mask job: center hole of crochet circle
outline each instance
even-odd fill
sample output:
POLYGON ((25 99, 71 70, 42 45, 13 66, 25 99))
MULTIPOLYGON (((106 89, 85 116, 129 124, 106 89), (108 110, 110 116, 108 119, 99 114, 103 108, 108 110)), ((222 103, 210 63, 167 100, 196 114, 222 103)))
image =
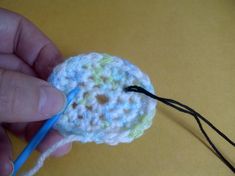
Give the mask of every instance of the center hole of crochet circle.
POLYGON ((102 94, 98 95, 97 94, 96 98, 99 104, 103 105, 104 104, 108 102, 109 100, 109 99, 106 95, 102 94))

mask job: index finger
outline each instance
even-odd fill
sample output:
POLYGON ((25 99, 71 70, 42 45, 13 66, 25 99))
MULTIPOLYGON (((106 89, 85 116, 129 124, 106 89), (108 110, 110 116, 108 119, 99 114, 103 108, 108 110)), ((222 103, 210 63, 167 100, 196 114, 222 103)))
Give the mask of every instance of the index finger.
POLYGON ((46 79, 55 65, 62 61, 61 54, 57 48, 37 27, 24 17, 18 14, 9 11, 5 9, 0 9, 0 53, 12 53, 16 55, 20 58, 26 63, 32 67, 41 78, 46 79))

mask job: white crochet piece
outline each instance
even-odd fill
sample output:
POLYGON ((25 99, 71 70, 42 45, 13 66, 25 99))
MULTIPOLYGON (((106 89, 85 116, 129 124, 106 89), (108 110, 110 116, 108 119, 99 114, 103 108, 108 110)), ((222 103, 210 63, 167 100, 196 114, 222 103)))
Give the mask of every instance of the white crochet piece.
POLYGON ((105 54, 95 53, 89 53, 72 57, 61 64, 55 67, 48 80, 52 85, 62 91, 66 94, 76 87, 79 87, 80 90, 78 94, 61 117, 54 127, 57 130, 65 137, 64 141, 59 142, 53 146, 40 157, 36 166, 29 172, 25 175, 33 175, 42 166, 45 159, 47 157, 60 146, 74 140, 79 141, 84 143, 88 142, 103 143, 114 145, 121 143, 128 143, 141 136, 145 130, 151 126, 153 117, 154 117, 157 103, 156 101, 142 94, 134 92, 125 92, 122 88, 132 85, 141 86, 150 92, 154 93, 154 89, 147 75, 145 74, 138 68, 129 62, 123 59, 105 54))
POLYGON ((62 91, 66 94, 76 87, 80 87, 80 91, 64 114, 57 123, 55 127, 62 135, 67 136, 73 134, 78 136, 80 142, 87 142, 106 143, 112 145, 114 145, 120 142, 130 142, 134 139, 142 135, 145 129, 149 128, 155 115, 156 101, 144 95, 132 92, 124 92, 122 88, 132 85, 137 85, 142 87, 153 93, 154 91, 153 87, 148 77, 143 73, 137 67, 123 59, 105 54, 92 53, 72 57, 56 67, 49 78, 49 82, 54 86, 62 91))

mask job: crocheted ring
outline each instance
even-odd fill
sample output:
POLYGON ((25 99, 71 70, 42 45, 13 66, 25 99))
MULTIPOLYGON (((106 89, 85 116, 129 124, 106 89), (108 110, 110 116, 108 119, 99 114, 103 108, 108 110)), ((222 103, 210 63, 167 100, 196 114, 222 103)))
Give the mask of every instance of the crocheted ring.
POLYGON ((89 53, 72 57, 61 64, 55 67, 48 80, 51 84, 66 94, 75 87, 79 87, 80 91, 66 111, 53 128, 57 129, 63 136, 76 135, 80 142, 87 142, 104 143, 112 145, 130 142, 134 139, 140 137, 146 129, 150 127, 154 116, 157 103, 156 101, 144 95, 133 92, 125 92, 123 88, 130 85, 138 85, 153 93, 155 92, 149 78, 138 68, 126 60, 106 54, 94 53, 89 53))

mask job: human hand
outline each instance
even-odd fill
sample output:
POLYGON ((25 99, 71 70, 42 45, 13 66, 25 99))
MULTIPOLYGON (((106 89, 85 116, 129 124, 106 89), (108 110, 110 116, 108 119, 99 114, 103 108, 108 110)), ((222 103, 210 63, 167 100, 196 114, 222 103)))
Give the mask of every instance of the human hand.
MULTIPOLYGON (((9 175, 13 169, 12 160, 12 148, 11 143, 6 133, 7 129, 17 136, 29 141, 40 127, 45 119, 47 119, 62 109, 64 104, 65 99, 63 94, 57 90, 53 88, 45 81, 55 65, 62 61, 61 56, 56 46, 29 21, 23 17, 7 10, 0 8, 0 175, 2 176, 9 175)), ((45 150, 54 143, 62 138, 56 130, 52 130, 42 142, 37 149, 41 152, 45 150)), ((69 151, 71 147, 71 143, 62 147, 52 154, 58 156, 63 155, 69 151)))

